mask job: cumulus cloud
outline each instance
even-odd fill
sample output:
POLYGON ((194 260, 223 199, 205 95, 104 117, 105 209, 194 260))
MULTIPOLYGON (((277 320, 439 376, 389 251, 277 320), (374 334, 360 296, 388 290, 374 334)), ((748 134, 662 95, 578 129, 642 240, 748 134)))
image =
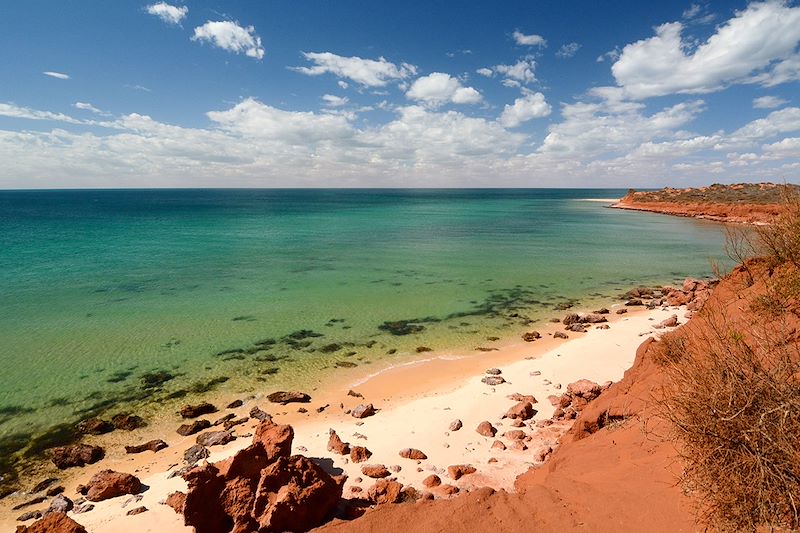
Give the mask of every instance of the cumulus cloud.
POLYGON ((321 97, 324 102, 326 106, 333 107, 340 107, 346 105, 350 100, 346 97, 342 97, 330 94, 326 94, 321 97))
POLYGON ((57 121, 74 124, 81 124, 81 121, 64 114, 47 111, 38 110, 6 103, 0 103, 0 116, 33 120, 48 120, 57 121))
POLYGON ((70 76, 67 74, 58 72, 50 71, 44 71, 43 74, 47 76, 52 77, 57 79, 66 80, 70 79, 70 76))
POLYGON ((596 62, 600 62, 609 61, 614 62, 618 60, 621 54, 619 47, 615 47, 615 48, 609 51, 602 54, 596 58, 596 62))
POLYGON ((503 111, 498 120, 505 128, 513 128, 532 119, 545 117, 551 114, 552 107, 547 103, 543 94, 539 92, 533 92, 516 99, 512 105, 505 105, 503 111))
POLYGON ((753 99, 753 107, 757 109, 770 109, 779 107, 787 103, 787 100, 778 97, 772 96, 764 96, 753 99))
POLYGON ((243 53, 247 56, 261 60, 264 56, 265 52, 262 46, 261 38, 256 34, 253 26, 244 27, 233 21, 209 21, 194 29, 194 34, 191 39, 195 41, 206 42, 221 49, 238 54, 243 53))
POLYGON ((580 43, 572 42, 562 45, 558 50, 555 55, 560 58, 571 58, 575 56, 575 55, 581 47, 580 43))
POLYGON ((159 2, 146 6, 145 10, 148 14, 156 16, 166 23, 177 25, 185 18, 188 12, 188 7, 184 6, 177 6, 169 4, 165 2, 159 2))
POLYGON ((315 76, 330 73, 338 77, 348 79, 364 87, 384 87, 390 82, 404 79, 416 74, 417 68, 413 65, 402 62, 399 66, 380 57, 376 60, 360 58, 356 56, 348 57, 341 56, 328 52, 304 52, 303 56, 315 65, 308 67, 291 67, 291 70, 308 75, 315 76))
POLYGON ((547 42, 542 36, 534 34, 528 35, 524 34, 518 30, 513 32, 512 36, 516 44, 524 46, 535 46, 542 47, 546 46, 547 42))
POLYGON ((800 62, 795 51, 800 40, 800 7, 789 7, 784 1, 771 0, 763 3, 753 3, 718 28, 714 34, 698 46, 683 38, 684 25, 680 22, 667 23, 657 27, 654 36, 625 46, 619 58, 612 66, 612 73, 617 83, 629 97, 639 99, 676 93, 697 94, 717 91, 733 83, 759 83, 769 86, 777 78, 787 81, 798 77, 800 62))
POLYGON ((406 93, 407 98, 419 101, 434 107, 448 103, 463 104, 475 104, 481 102, 482 96, 477 90, 471 87, 464 87, 459 80, 445 73, 435 72, 429 75, 417 78, 406 93))
POLYGON ((487 77, 491 77, 495 74, 494 73, 492 69, 485 67, 483 67, 476 70, 476 73, 482 76, 487 77))
POLYGON ((536 80, 534 72, 536 63, 533 57, 529 56, 519 60, 514 65, 509 65, 502 64, 493 66, 493 70, 505 77, 504 85, 511 87, 518 87, 524 84, 530 83, 536 80))

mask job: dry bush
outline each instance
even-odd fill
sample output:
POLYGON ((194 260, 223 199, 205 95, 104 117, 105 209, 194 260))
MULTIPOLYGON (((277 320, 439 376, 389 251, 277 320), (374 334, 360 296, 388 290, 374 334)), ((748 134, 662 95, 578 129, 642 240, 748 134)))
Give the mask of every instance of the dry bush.
MULTIPOLYGON (((750 321, 746 332, 733 330, 726 316, 708 316, 709 326, 702 335, 682 344, 681 356, 665 366, 666 384, 660 396, 659 413, 672 423, 675 435, 681 442, 680 453, 684 466, 682 481, 685 487, 699 496, 701 517, 707 523, 725 531, 755 530, 758 526, 800 528, 800 354, 795 343, 787 342, 787 333, 781 322, 762 320, 750 321)), ((673 347, 681 345, 672 340, 673 347)))
POLYGON ((788 263, 800 268, 800 195, 795 187, 783 186, 781 190, 781 202, 784 207, 783 213, 769 226, 761 226, 756 229, 757 236, 756 251, 770 260, 773 267, 788 263))

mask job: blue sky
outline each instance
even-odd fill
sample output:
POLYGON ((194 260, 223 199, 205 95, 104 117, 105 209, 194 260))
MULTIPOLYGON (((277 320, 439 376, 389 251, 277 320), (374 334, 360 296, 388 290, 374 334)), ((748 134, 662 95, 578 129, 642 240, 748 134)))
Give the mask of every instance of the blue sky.
POLYGON ((0 188, 107 187, 478 186, 682 186, 735 181, 800 181, 800 6, 788 1, 749 2, 517 1, 491 2, 220 1, 49 1, 4 2, 0 16, 0 188))

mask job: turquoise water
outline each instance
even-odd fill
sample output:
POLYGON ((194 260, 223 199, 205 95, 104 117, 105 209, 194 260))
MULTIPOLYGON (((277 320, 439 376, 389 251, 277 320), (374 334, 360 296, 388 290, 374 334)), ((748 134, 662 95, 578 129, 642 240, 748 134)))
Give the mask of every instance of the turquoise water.
MULTIPOLYGON (((621 197, 622 190, 142 190, 136 191, 0 191, 0 455, 26 449, 35 436, 56 429, 59 437, 78 420, 92 414, 108 415, 150 402, 164 405, 204 390, 257 391, 302 384, 337 365, 371 365, 380 360, 408 357, 421 345, 435 349, 467 349, 491 345, 485 337, 516 333, 530 320, 553 315, 556 303, 609 299, 636 283, 658 283, 711 274, 709 259, 722 257, 723 233, 718 225, 693 220, 610 209, 585 199, 621 197), (386 321, 410 321, 393 332, 380 327, 386 321)), ((27 449, 31 454, 51 442, 46 440, 27 449)))

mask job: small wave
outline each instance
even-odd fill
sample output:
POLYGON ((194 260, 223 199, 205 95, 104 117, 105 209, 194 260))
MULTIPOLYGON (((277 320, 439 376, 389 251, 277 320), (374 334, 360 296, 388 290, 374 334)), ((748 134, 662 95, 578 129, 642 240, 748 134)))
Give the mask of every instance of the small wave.
POLYGON ((424 364, 436 360, 440 360, 451 361, 463 359, 470 356, 461 356, 449 354, 445 354, 439 356, 390 365, 390 366, 370 374, 352 383, 352 388, 358 387, 380 375, 394 370, 400 368, 414 366, 424 364))

